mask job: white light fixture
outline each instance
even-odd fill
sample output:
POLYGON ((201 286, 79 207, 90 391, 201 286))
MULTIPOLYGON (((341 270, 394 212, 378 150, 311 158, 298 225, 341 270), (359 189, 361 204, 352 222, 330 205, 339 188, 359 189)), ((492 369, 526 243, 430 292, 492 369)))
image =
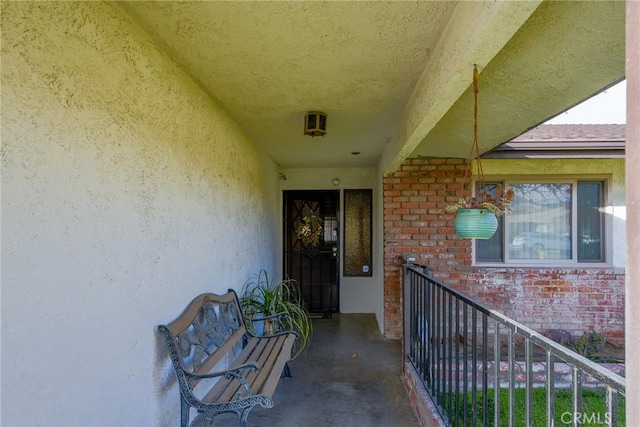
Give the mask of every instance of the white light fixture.
POLYGON ((305 116, 304 133, 305 135, 316 136, 324 136, 326 132, 327 115, 325 113, 318 111, 311 111, 313 112, 308 112, 305 116))

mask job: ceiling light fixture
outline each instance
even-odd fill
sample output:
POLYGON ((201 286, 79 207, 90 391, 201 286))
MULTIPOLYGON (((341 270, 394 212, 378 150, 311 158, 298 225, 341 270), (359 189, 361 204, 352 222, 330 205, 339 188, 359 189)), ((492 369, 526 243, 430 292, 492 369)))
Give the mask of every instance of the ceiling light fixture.
POLYGON ((305 135, 309 135, 313 137, 318 136, 324 136, 326 132, 327 115, 325 113, 318 111, 309 112, 305 115, 304 132, 305 135))

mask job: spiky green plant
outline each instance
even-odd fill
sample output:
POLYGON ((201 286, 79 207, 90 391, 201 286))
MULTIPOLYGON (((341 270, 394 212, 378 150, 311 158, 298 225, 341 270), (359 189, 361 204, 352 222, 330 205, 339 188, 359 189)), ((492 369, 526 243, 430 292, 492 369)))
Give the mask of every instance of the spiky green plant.
POLYGON ((591 331, 589 332, 584 332, 582 336, 574 341, 572 348, 574 351, 591 360, 598 361, 599 353, 604 345, 606 344, 606 339, 596 331, 591 331))
POLYGON ((498 184, 495 189, 495 196, 489 189, 485 188, 480 191, 477 196, 461 198, 455 203, 447 206, 445 209, 446 212, 451 213, 456 212, 461 209, 485 209, 499 216, 510 213, 510 206, 515 196, 514 190, 510 188, 505 191, 502 186, 503 185, 498 184))
POLYGON ((292 358, 297 357, 309 344, 312 332, 312 324, 298 285, 296 281, 291 279, 270 282, 267 273, 263 268, 255 278, 248 280, 243 287, 240 302, 245 318, 245 322, 250 333, 258 335, 270 335, 285 331, 294 331, 299 335, 294 347, 292 358), (273 320, 259 320, 266 317, 278 315, 285 313, 289 314, 273 320), (262 334, 257 330, 262 324, 263 328, 262 334))

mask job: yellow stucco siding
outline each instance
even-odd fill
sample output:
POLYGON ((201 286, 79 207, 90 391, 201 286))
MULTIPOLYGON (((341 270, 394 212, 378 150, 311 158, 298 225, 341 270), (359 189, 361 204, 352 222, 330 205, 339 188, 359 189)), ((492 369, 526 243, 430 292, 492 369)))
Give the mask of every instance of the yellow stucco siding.
MULTIPOLYGON (((624 171, 625 163, 624 159, 483 159, 481 162, 485 175, 577 175, 610 174, 613 178, 613 182, 619 185, 624 185, 624 171)), ((474 171, 478 170, 474 160, 474 171)))
POLYGON ((14 385, 3 397, 2 424, 13 425, 175 425, 180 412, 175 385, 168 373, 163 343, 157 339, 153 326, 173 319, 196 294, 238 288, 262 267, 272 271, 279 266, 277 165, 255 147, 237 124, 173 61, 116 7, 102 2, 2 2, 2 307, 3 383, 14 385))

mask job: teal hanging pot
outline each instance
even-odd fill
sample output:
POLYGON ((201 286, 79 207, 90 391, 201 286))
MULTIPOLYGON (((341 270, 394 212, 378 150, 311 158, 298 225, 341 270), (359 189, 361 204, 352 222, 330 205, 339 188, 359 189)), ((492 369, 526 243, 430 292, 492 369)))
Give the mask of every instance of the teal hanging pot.
POLYGON ((454 221, 454 230, 459 236, 465 239, 489 239, 494 235, 497 229, 498 223, 496 215, 487 209, 458 209, 454 221))

